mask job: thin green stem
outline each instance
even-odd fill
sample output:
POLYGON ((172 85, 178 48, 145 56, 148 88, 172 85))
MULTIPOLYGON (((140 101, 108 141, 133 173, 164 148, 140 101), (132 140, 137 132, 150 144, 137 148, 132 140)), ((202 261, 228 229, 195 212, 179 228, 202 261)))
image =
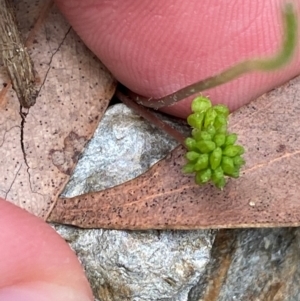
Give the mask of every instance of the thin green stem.
POLYGON ((252 59, 241 62, 236 65, 229 68, 216 75, 188 86, 184 88, 159 99, 147 98, 136 94, 132 92, 129 92, 129 96, 139 104, 156 109, 172 105, 177 102, 188 97, 203 91, 226 83, 235 79, 243 74, 255 71, 271 71, 280 68, 289 62, 295 52, 297 44, 297 28, 298 30, 297 17, 293 5, 289 3, 285 5, 282 13, 283 17, 283 24, 284 30, 283 37, 284 37, 281 49, 275 56, 261 59, 252 59))

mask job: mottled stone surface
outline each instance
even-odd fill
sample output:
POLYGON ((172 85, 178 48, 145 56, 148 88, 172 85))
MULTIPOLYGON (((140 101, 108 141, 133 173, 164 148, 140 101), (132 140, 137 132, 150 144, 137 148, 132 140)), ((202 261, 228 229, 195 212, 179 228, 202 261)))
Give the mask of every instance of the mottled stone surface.
POLYGON ((95 296, 98 300, 105 301, 112 300, 116 301, 137 300, 173 300, 179 301, 186 300, 190 289, 195 286, 205 271, 206 264, 209 262, 213 233, 209 231, 136 231, 132 232, 112 230, 86 230, 63 226, 56 226, 58 233, 68 241, 77 254, 85 268, 95 296))
POLYGON ((231 254, 231 261, 225 283, 222 287, 220 291, 219 301, 234 300, 294 300, 300 300, 299 279, 300 281, 300 267, 299 263, 300 253, 300 233, 298 228, 279 228, 277 229, 236 230, 230 231, 232 236, 235 237, 235 248, 231 254))
POLYGON ((300 278, 299 252, 300 242, 300 233, 298 228, 277 228, 275 229, 224 230, 222 230, 218 233, 213 247, 211 261, 207 267, 207 273, 190 292, 188 299, 190 301, 226 301, 230 300, 235 301, 245 300, 266 301, 295 301, 300 300, 299 282, 300 278))
MULTIPOLYGON (((73 174, 62 195, 67 197, 71 197, 92 191, 99 191, 125 182, 134 178, 148 170, 154 164, 165 156, 179 144, 176 141, 164 132, 134 113, 129 108, 122 104, 118 104, 111 107, 107 110, 96 131, 92 140, 90 141, 77 165, 73 174)), ((189 130, 185 123, 178 120, 168 118, 161 114, 157 114, 160 118, 170 124, 175 128, 187 134, 189 130)))

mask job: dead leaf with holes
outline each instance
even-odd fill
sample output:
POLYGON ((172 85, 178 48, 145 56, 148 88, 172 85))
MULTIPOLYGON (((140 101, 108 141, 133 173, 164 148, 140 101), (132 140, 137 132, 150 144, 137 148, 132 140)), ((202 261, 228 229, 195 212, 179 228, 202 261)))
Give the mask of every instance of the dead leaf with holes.
MULTIPOLYGON (((48 15, 46 20, 35 34, 35 38, 29 50, 40 81, 38 88, 39 93, 34 106, 20 114, 20 106, 14 90, 9 89, 0 105, 0 197, 8 200, 38 216, 46 218, 57 197, 62 190, 70 175, 85 144, 91 137, 115 90, 115 83, 111 75, 91 52, 86 48, 54 6, 48 15)), ((17 16, 22 33, 26 37, 43 8, 45 1, 39 1, 38 6, 36 1, 18 1, 17 6, 17 16)), ((0 80, 1 86, 10 81, 3 67, 0 73, 0 80)))
POLYGON ((85 228, 144 229, 184 229, 217 228, 262 227, 300 226, 300 130, 300 76, 284 86, 266 94, 260 98, 232 114, 230 122, 231 131, 239 134, 239 140, 246 148, 245 158, 247 162, 239 179, 230 179, 222 192, 209 184, 198 188, 192 176, 184 176, 181 171, 184 160, 184 147, 179 147, 173 151, 165 158, 151 168, 148 172, 133 180, 113 188, 68 199, 59 199, 49 217, 48 221, 70 224, 85 228))

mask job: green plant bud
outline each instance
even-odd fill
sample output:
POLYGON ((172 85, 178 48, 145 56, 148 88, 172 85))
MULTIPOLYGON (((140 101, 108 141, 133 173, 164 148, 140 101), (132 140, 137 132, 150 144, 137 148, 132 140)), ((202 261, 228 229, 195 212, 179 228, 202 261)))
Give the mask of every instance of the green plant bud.
POLYGON ((227 174, 230 176, 234 178, 238 178, 240 175, 239 168, 235 168, 235 169, 232 174, 227 174))
POLYGON ((186 159, 190 161, 195 161, 199 158, 200 154, 194 151, 190 151, 186 153, 186 159))
POLYGON ((192 131, 192 135, 195 139, 196 140, 198 141, 203 140, 211 140, 212 138, 212 136, 206 131, 202 131, 198 129, 193 129, 192 131))
POLYGON ((239 155, 241 155, 245 153, 245 151, 244 147, 240 145, 236 145, 239 149, 239 155))
POLYGON ((221 179, 224 178, 224 174, 223 170, 221 166, 217 167, 214 171, 213 169, 211 178, 213 182, 217 182, 221 179))
POLYGON ((198 141, 201 140, 201 135, 200 137, 201 133, 201 130, 199 129, 194 129, 196 128, 192 129, 192 137, 196 140, 198 141))
POLYGON ((226 183, 226 181, 224 177, 225 176, 223 176, 219 178, 215 178, 213 174, 213 172, 211 178, 212 181, 218 188, 223 189, 226 183))
POLYGON ((212 107, 208 109, 207 110, 205 114, 204 121, 204 128, 206 128, 211 125, 213 125, 217 116, 217 113, 212 107))
POLYGON ((222 133, 217 133, 214 137, 213 141, 215 142, 217 147, 223 146, 225 143, 226 139, 226 135, 222 133))
POLYGON ((189 115, 187 119, 188 124, 192 127, 195 128, 199 129, 201 130, 203 122, 204 117, 204 113, 194 113, 190 115, 189 115))
POLYGON ((207 153, 212 152, 215 148, 216 146, 214 142, 213 141, 203 140, 198 142, 197 143, 197 148, 203 153, 207 153))
POLYGON ((211 102, 208 98, 201 96, 197 96, 193 101, 191 105, 191 108, 193 112, 200 112, 198 113, 204 112, 209 108, 212 106, 211 103, 211 102))
POLYGON ((210 165, 212 170, 214 170, 218 167, 219 167, 220 164, 222 159, 222 149, 219 147, 218 147, 213 150, 213 151, 210 155, 210 165))
POLYGON ((227 106, 220 104, 219 105, 215 105, 214 108, 214 109, 217 113, 218 114, 225 115, 223 116, 228 117, 229 113, 229 110, 227 106))
POLYGON ((214 125, 217 131, 221 128, 222 128, 226 127, 227 130, 227 116, 226 118, 224 115, 220 115, 220 114, 216 116, 214 123, 214 125))
POLYGON ((192 163, 187 163, 187 164, 183 166, 182 171, 184 173, 192 173, 196 170, 194 170, 194 165, 196 164, 192 163))
POLYGON ((197 172, 196 171, 195 182, 200 185, 201 184, 203 184, 207 182, 211 179, 211 170, 209 169, 204 169, 206 170, 202 170, 197 172))
POLYGON ((217 132, 220 133, 227 135, 228 135, 227 132, 227 125, 224 125, 222 126, 218 128, 217 127, 217 132))
POLYGON ((208 167, 209 159, 209 155, 207 154, 200 154, 198 159, 196 163, 194 163, 194 169, 195 171, 199 171, 207 168, 208 167))
POLYGON ((224 173, 229 176, 235 172, 235 168, 234 166, 233 159, 225 156, 222 157, 221 166, 222 168, 224 173))
POLYGON ((187 148, 189 151, 196 150, 197 150, 197 141, 194 139, 190 137, 189 137, 185 139, 185 144, 187 148))
MULTIPOLYGON (((242 146, 238 145, 230 145, 226 146, 223 150, 223 155, 230 157, 234 157, 238 155, 242 155, 244 152, 244 148, 242 146)), ((197 145, 198 147, 198 144, 197 145)))
POLYGON ((212 140, 212 136, 206 131, 202 131, 200 135, 200 140, 212 140))
POLYGON ((224 187, 226 183, 226 181, 224 177, 221 178, 221 179, 217 181, 213 181, 216 187, 222 190, 224 187))
POLYGON ((185 173, 195 173, 195 180, 197 184, 203 184, 210 181, 218 188, 223 189, 226 183, 226 175, 235 178, 239 177, 239 173, 241 166, 245 164, 245 160, 241 156, 244 152, 244 147, 235 144, 237 140, 237 135, 228 133, 227 127, 229 110, 225 105, 219 105, 213 106, 208 98, 200 96, 196 98, 192 103, 192 111, 195 112, 188 117, 188 122, 192 128, 192 137, 186 139, 185 143, 188 149, 186 156, 188 163, 181 169, 185 173))
POLYGON ((234 178, 238 178, 239 176, 239 169, 238 168, 234 168, 232 171, 227 173, 226 171, 226 175, 234 178))
POLYGON ((237 134, 234 133, 229 135, 226 137, 225 145, 232 145, 236 142, 237 138, 237 134))
POLYGON ((235 156, 233 159, 233 160, 235 167, 239 168, 243 165, 245 164, 245 160, 240 156, 235 156))
POLYGON ((192 135, 196 141, 205 140, 211 140, 212 138, 212 136, 206 131, 202 131, 198 129, 193 129, 192 131, 192 135))
POLYGON ((206 132, 210 134, 212 138, 215 136, 216 132, 216 130, 214 126, 212 125, 211 125, 206 128, 206 132))

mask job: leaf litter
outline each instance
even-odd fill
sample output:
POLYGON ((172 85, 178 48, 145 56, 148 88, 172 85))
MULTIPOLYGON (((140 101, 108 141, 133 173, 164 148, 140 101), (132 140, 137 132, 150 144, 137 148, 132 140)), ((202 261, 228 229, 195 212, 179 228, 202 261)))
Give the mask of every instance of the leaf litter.
MULTIPOLYGON (((111 76, 85 47, 56 10, 52 9, 48 17, 33 42, 30 52, 40 79, 39 94, 36 105, 22 115, 14 92, 10 88, 0 106, 0 196, 41 217, 46 218, 54 205, 48 220, 88 228, 94 227, 122 229, 170 229, 263 227, 300 226, 300 206, 298 201, 300 172, 297 167, 299 163, 299 102, 300 78, 295 79, 281 88, 266 94, 257 100, 235 112, 231 117, 231 130, 239 133, 240 142, 247 147, 246 159, 247 163, 240 179, 230 181, 222 192, 209 185, 201 187, 195 185, 192 177, 182 175, 181 168, 184 163, 184 147, 178 147, 144 174, 133 180, 109 189, 68 199, 60 198, 55 202, 68 179, 86 142, 90 139, 114 91, 115 83, 111 76)), ((27 20, 36 20, 43 1, 39 6, 32 5, 28 10, 32 15, 24 17, 24 3, 19 3, 18 10, 22 30, 25 35, 33 24, 27 20)), ((1 81, 4 86, 10 81, 2 68, 1 73, 1 81)))
POLYGON ((300 226, 300 204, 299 200, 300 164, 300 133, 298 129, 300 125, 299 117, 300 111, 300 76, 285 85, 266 94, 235 112, 230 117, 230 131, 238 133, 240 143, 246 147, 246 164, 239 179, 230 179, 222 192, 209 184, 201 187, 195 184, 192 176, 183 176, 181 170, 184 163, 184 148, 180 146, 174 150, 165 158, 152 167, 149 171, 135 179, 118 186, 102 191, 83 195, 68 199, 60 197, 48 220, 63 223, 70 224, 85 228, 144 229, 193 229, 216 228, 265 227, 300 226))
MULTIPOLYGON (((46 219, 55 201, 67 182, 80 154, 86 143, 92 136, 114 92, 116 84, 111 75, 92 53, 84 45, 55 7, 50 12, 44 22, 36 33, 29 50, 36 71, 40 80, 37 84, 39 93, 35 105, 29 109, 20 111, 20 106, 14 90, 10 89, 2 99, 0 110, 0 197, 4 198, 40 217, 46 219)), ((16 12, 22 33, 26 38, 45 3, 41 0, 37 6, 36 1, 18 2, 16 12)), ((10 81, 4 68, 1 68, 0 83, 4 85, 10 81)))

